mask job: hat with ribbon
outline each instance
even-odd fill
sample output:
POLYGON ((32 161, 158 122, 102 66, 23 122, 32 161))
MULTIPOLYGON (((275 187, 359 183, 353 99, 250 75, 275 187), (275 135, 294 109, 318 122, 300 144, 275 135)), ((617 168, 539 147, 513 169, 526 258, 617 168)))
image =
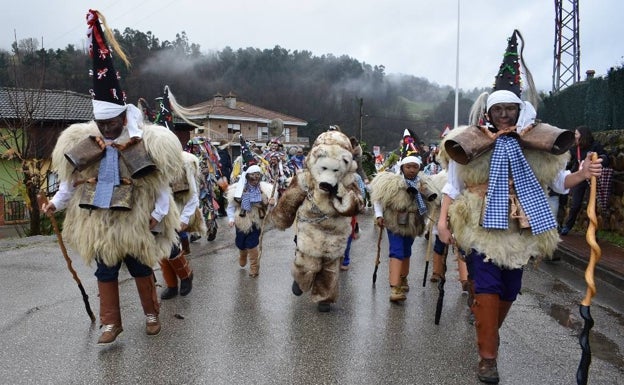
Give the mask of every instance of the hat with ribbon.
POLYGON ((132 104, 126 105, 126 95, 120 84, 120 75, 115 69, 113 62, 113 51, 129 68, 130 62, 107 25, 104 17, 99 11, 90 9, 86 16, 88 28, 86 37, 90 40, 89 54, 92 59, 92 67, 89 74, 92 78, 93 86, 90 92, 92 96, 93 113, 96 120, 104 120, 114 118, 126 111, 126 124, 130 137, 142 137, 142 131, 137 127, 143 119, 141 111, 132 104))
POLYGON ((161 125, 173 131, 174 126, 171 103, 169 96, 169 86, 164 86, 163 96, 156 98, 158 105, 158 109, 156 113, 156 117, 154 123, 161 125))

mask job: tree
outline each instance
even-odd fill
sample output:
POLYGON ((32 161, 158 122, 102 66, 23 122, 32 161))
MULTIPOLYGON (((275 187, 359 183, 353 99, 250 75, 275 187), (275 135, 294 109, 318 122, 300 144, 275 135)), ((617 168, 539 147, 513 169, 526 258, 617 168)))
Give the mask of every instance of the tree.
POLYGON ((29 39, 13 44, 13 56, 9 59, 10 76, 9 81, 15 87, 3 89, 3 97, 8 106, 0 119, 0 150, 2 158, 8 160, 6 174, 13 179, 14 184, 13 193, 22 197, 29 213, 29 229, 28 234, 33 235, 41 234, 41 216, 37 201, 37 195, 41 190, 46 180, 47 174, 43 167, 45 158, 41 150, 47 146, 42 142, 42 138, 34 134, 41 120, 35 118, 35 114, 40 112, 46 108, 43 85, 46 73, 47 53, 43 50, 36 50, 35 40, 29 39))

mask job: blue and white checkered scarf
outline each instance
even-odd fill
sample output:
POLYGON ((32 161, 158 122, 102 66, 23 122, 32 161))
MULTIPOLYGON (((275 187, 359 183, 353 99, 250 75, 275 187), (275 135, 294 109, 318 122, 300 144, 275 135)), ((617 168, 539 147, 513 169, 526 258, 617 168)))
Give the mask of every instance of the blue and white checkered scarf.
POLYGON ((106 150, 104 158, 101 161, 98 174, 98 180, 96 186, 95 193, 93 201, 93 205, 100 208, 110 208, 110 203, 112 198, 114 187, 120 184, 120 180, 119 165, 118 161, 119 155, 117 148, 110 146, 106 146, 106 150))
POLYGON ((525 158, 516 139, 508 136, 500 136, 496 141, 490 164, 490 170, 487 196, 483 227, 493 229, 508 229, 509 219, 509 169, 511 172, 517 196, 523 209, 527 216, 531 227, 532 233, 536 235, 556 228, 557 224, 548 205, 546 196, 536 177, 525 158))
POLYGON ((260 187, 259 185, 253 186, 248 183, 242 195, 241 200, 241 208, 246 211, 250 211, 253 203, 262 202, 262 197, 260 187))
POLYGON ((415 197, 417 206, 420 214, 423 215, 427 213, 427 208, 425 204, 424 200, 418 188, 419 177, 417 176, 412 180, 405 178, 404 179, 408 186, 414 188, 417 192, 415 197))

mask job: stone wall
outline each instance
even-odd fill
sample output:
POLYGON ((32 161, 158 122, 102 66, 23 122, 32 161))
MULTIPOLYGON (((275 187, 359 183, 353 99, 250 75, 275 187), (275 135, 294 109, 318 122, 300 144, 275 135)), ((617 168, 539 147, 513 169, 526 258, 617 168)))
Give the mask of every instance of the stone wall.
MULTIPOLYGON (((600 229, 615 232, 624 237, 624 130, 611 130, 609 131, 603 131, 593 132, 595 139, 602 144, 609 155, 610 163, 609 167, 613 169, 612 193, 610 195, 607 210, 602 210, 597 204, 598 228, 600 229)), ((575 230, 584 231, 588 226, 588 222, 586 211, 586 205, 584 205, 582 210, 579 215, 575 224, 575 230)), ((568 208, 564 207, 566 214, 568 208)))

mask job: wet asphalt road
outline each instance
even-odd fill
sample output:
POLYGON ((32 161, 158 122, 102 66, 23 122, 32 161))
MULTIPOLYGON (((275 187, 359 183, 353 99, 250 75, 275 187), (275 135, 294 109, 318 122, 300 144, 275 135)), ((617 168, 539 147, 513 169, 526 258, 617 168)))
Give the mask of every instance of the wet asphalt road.
MULTIPOLYGON (((97 347, 98 327, 89 320, 79 291, 66 266, 54 236, 0 240, 0 281, 3 294, 0 298, 0 384, 428 384, 479 384, 474 373, 477 359, 473 326, 468 321, 466 295, 462 293, 451 256, 441 325, 434 325, 434 314, 438 291, 434 284, 423 285, 425 239, 415 241, 408 298, 403 306, 388 302, 386 235, 382 243, 382 259, 375 288, 371 285, 377 238, 369 214, 360 217, 361 238, 353 242, 351 270, 341 273, 341 295, 329 313, 319 313, 307 294, 297 298, 290 292, 291 280, 289 269, 294 250, 293 232, 272 230, 265 232, 260 277, 252 279, 238 266, 232 231, 222 218, 216 241, 200 240, 192 244, 191 264, 196 277, 191 295, 161 302, 162 333, 154 338, 144 334, 144 320, 134 282, 122 268, 120 291, 124 332, 112 346, 97 347)), ((581 272, 562 262, 526 267, 523 291, 502 328, 498 365, 502 384, 574 384, 581 351, 576 337, 582 324, 577 307, 585 288, 581 272)), ((624 302, 621 290, 599 282, 591 313, 596 323, 591 332, 592 358, 590 384, 624 384, 624 302)), ((88 267, 70 250, 73 264, 89 296, 90 304, 97 317, 99 305, 93 267, 88 267)))

